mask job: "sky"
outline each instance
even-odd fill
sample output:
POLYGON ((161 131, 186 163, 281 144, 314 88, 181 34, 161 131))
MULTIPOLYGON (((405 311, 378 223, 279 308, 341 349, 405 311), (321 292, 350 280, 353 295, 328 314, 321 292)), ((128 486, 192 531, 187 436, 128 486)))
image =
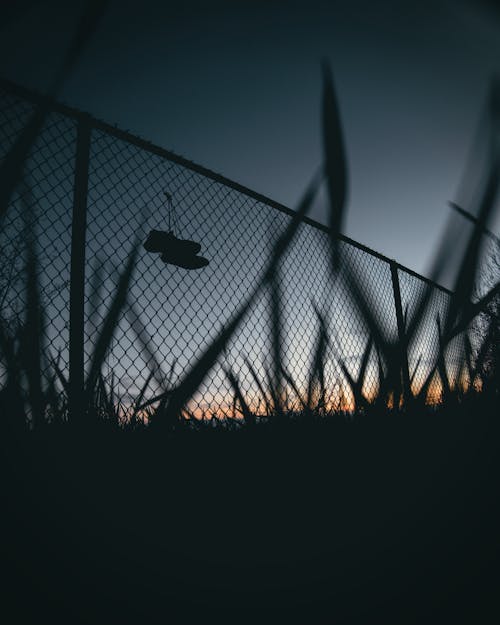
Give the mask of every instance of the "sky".
MULTIPOLYGON (((59 99, 164 147, 293 208, 321 160, 321 58, 329 58, 333 70, 345 138, 349 172, 349 195, 344 234, 423 274, 428 273, 429 261, 450 212, 447 202, 455 199, 469 151, 473 141, 491 76, 500 73, 500 14, 493 3, 462 0, 349 2, 254 0, 195 2, 169 2, 112 0, 59 99)), ((37 90, 46 90, 61 63, 83 3, 27 0, 4 4, 0 42, 0 75, 37 90)), ((325 202, 317 203, 311 217, 326 222, 325 202)), ((498 219, 492 228, 500 234, 498 219)))

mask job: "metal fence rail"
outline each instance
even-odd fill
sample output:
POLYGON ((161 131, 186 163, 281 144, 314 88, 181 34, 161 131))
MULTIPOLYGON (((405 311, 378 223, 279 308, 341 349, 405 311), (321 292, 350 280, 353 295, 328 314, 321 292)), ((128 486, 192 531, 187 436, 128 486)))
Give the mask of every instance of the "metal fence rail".
MULTIPOLYGON (((0 301, 2 317, 13 325, 21 321, 25 304, 23 273, 23 215, 30 204, 35 211, 42 297, 45 308, 46 338, 49 352, 67 372, 70 361, 70 302, 72 227, 76 218, 82 220, 86 231, 79 251, 85 255, 85 298, 81 322, 84 328, 83 359, 87 369, 98 330, 112 299, 119 272, 126 262, 136 236, 143 242, 151 229, 167 230, 167 216, 163 193, 167 190, 174 200, 182 237, 199 241, 210 265, 196 272, 166 265, 142 248, 136 266, 128 300, 118 324, 103 372, 113 380, 125 406, 133 401, 146 379, 152 359, 159 364, 151 392, 161 389, 162 380, 170 376, 174 385, 245 299, 266 265, 274 241, 290 221, 292 210, 161 148, 55 102, 26 164, 24 181, 10 207, 0 235, 0 301), (144 349, 138 334, 145 334, 155 353, 144 349)), ((349 409, 353 399, 341 363, 356 377, 368 337, 364 322, 348 300, 346 278, 342 273, 332 282, 328 268, 328 229, 310 219, 305 219, 282 264, 284 365, 302 391, 307 385, 319 325, 315 306, 326 315, 330 341, 325 370, 330 406, 349 409)), ((191 403, 195 414, 231 414, 233 393, 223 367, 232 367, 255 410, 262 410, 262 399, 249 363, 265 383, 270 361, 270 292, 264 292, 191 403)), ((399 329, 427 280, 344 236, 339 245, 371 291, 376 311, 390 337, 398 336, 398 299, 400 303, 399 329)), ((408 349, 408 370, 415 391, 424 383, 439 348, 436 315, 444 313, 450 293, 435 284, 427 321, 408 349)), ((0 80, 0 160, 4 157, 41 97, 0 80)), ((376 393, 379 384, 375 351, 371 352, 363 391, 368 398, 376 393)), ((455 340, 447 351, 446 360, 451 381, 457 383, 461 340, 455 340)), ((72 319, 73 332, 78 334, 79 320, 72 319)), ((73 231, 73 255, 78 242, 73 231)), ((297 400, 289 393, 290 407, 297 400)), ((437 398, 441 389, 432 390, 437 398)))

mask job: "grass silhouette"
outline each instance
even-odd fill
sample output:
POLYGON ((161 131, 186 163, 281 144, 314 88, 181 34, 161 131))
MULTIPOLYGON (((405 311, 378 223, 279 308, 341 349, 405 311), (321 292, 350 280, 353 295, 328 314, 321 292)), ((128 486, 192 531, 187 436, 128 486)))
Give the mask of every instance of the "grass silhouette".
MULTIPOLYGON (((14 613, 16 622, 127 623, 261 622, 354 623, 490 622, 497 622, 499 466, 498 385, 486 383, 499 375, 498 363, 487 359, 497 338, 498 319, 490 307, 500 294, 498 281, 478 301, 472 296, 481 270, 481 244, 495 205, 498 183, 499 148, 493 140, 487 178, 446 316, 436 318, 440 348, 418 393, 411 390, 419 365, 405 374, 404 357, 425 321, 433 286, 427 285, 412 312, 402 313, 398 340, 388 340, 363 281, 338 242, 346 212, 347 174, 341 126, 330 67, 323 63, 323 168, 314 175, 285 231, 278 238, 262 276, 228 322, 176 386, 172 386, 173 368, 165 376, 135 306, 127 306, 134 335, 151 370, 128 413, 112 380, 103 376, 103 365, 120 316, 125 307, 140 241, 134 242, 96 340, 83 394, 74 388, 44 342, 44 313, 39 294, 36 224, 25 202, 25 281, 28 307, 21 326, 14 330, 0 318, 0 357, 5 376, 0 393, 3 491, 6 511, 1 521, 6 581, 2 610, 14 613), (281 263, 323 181, 328 189, 332 281, 342 272, 346 275, 352 309, 360 311, 368 333, 360 368, 354 375, 340 353, 336 356, 354 399, 354 407, 328 401, 326 350, 332 343, 323 311, 314 307, 318 329, 306 386, 303 390, 283 362, 281 263), (272 291, 270 358, 263 377, 249 357, 244 361, 261 396, 262 411, 245 393, 237 372, 224 368, 233 393, 233 417, 195 418, 187 406, 265 288, 272 291), (448 344, 482 314, 489 318, 478 349, 466 337, 462 367, 469 381, 464 389, 449 380, 444 355, 448 344), (369 398, 363 391, 370 355, 376 355, 378 391, 369 398), (443 391, 440 404, 430 406, 427 395, 436 375, 443 391), (161 383, 162 393, 150 398, 147 391, 153 378, 161 383)), ((2 215, 15 188, 22 183, 22 163, 49 109, 41 107, 2 166, 0 195, 2 215)), ((446 237, 434 260, 433 279, 442 274, 451 246, 446 237)), ((498 117, 498 85, 493 82, 488 111, 494 136, 498 117)), ((68 56, 67 68, 88 36, 86 20, 68 56)), ((99 269, 95 272, 91 300, 94 313, 99 305, 99 269)))

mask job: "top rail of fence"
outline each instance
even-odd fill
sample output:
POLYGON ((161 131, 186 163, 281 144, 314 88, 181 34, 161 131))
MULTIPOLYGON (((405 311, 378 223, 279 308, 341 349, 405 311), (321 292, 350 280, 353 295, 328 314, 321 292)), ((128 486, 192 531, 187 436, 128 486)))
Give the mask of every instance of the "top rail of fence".
MULTIPOLYGON (((144 150, 173 162, 244 194, 277 210, 290 216, 296 215, 294 210, 270 198, 224 176, 143 138, 97 118, 88 113, 71 106, 59 102, 41 93, 31 90, 8 79, 0 77, 0 87, 13 94, 36 105, 41 104, 47 104, 52 111, 77 120, 85 118, 92 128, 96 129, 136 146, 144 150)), ((445 287, 373 249, 340 233, 339 239, 344 242, 365 252, 370 255, 383 261, 394 265, 400 270, 421 280, 445 293, 451 294, 450 290, 445 287)), ((330 233, 330 227, 307 216, 302 218, 303 222, 323 232, 330 233)))

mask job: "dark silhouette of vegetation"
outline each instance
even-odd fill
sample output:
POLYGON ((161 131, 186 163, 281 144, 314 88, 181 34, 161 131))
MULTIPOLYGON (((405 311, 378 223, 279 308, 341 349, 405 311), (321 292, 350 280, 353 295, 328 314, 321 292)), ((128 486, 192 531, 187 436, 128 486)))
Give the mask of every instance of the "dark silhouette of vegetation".
MULTIPOLYGON (((324 167, 314 176, 288 226, 276 242, 260 281, 177 386, 172 386, 173 369, 165 376, 134 305, 127 306, 133 332, 151 370, 129 413, 122 404, 113 382, 101 372, 120 314, 124 310, 140 241, 134 241, 95 344, 77 420, 70 409, 75 393, 60 364, 43 343, 44 312, 39 296, 36 223, 26 203, 25 277, 27 306, 21 326, 16 329, 0 319, 0 356, 4 382, 0 390, 2 467, 5 512, 1 518, 7 593, 2 608, 15 615, 9 622, 134 623, 254 622, 357 623, 488 622, 489 615, 499 616, 496 600, 500 512, 497 491, 500 472, 498 401, 498 281, 476 302, 473 293, 481 267, 481 244, 495 205, 500 157, 496 143, 492 143, 490 170, 465 252, 459 265, 451 303, 444 318, 436 318, 440 347, 425 383, 417 392, 411 389, 419 363, 405 382, 403 355, 421 328, 433 287, 428 284, 413 310, 402 315, 398 339, 388 339, 362 280, 337 242, 346 211, 347 173, 339 114, 329 65, 323 64, 323 125, 324 167), (354 373, 338 354, 340 364, 356 406, 329 405, 325 356, 330 341, 324 313, 316 307, 318 333, 305 391, 285 367, 283 356, 280 265, 323 181, 328 185, 333 281, 340 271, 348 276, 350 304, 361 313, 369 333, 360 367, 354 373), (233 417, 194 418, 188 404, 265 288, 273 292, 270 361, 263 380, 248 357, 245 361, 266 409, 257 411, 235 371, 224 369, 234 394, 233 417), (466 336, 462 366, 469 379, 463 388, 450 383, 443 354, 451 340, 465 331, 481 313, 489 320, 476 348, 466 336), (378 393, 368 398, 363 387, 370 355, 377 356, 378 393), (425 401, 434 376, 441 380, 442 400, 435 406, 425 401), (160 395, 147 396, 153 377, 163 386, 160 395), (294 409, 285 396, 286 387, 298 401, 294 409)), ((22 164, 49 109, 39 108, 1 167, 0 214, 4 215, 14 189, 22 182, 22 164)), ((84 18, 53 93, 64 78, 93 28, 94 18, 84 18)), ((436 255, 432 279, 440 276, 450 247, 446 239, 436 255)), ((497 124, 498 85, 494 82, 489 103, 489 118, 497 124)), ((91 301, 98 307, 100 277, 96 268, 91 301)))

